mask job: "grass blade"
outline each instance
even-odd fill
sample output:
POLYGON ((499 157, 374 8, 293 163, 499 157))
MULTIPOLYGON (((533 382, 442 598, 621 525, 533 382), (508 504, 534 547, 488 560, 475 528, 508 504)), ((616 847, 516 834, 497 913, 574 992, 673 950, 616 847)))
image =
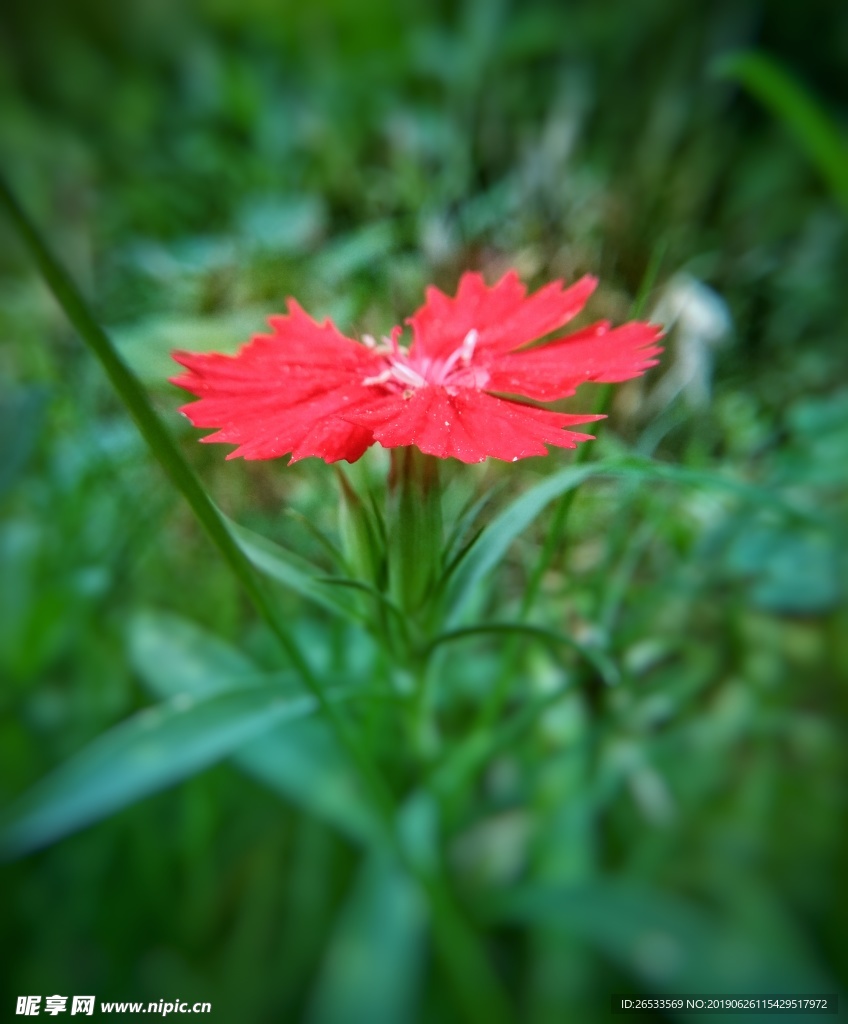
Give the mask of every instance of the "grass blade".
POLYGON ((374 857, 364 862, 332 937, 317 983, 311 1008, 306 1018, 309 1024, 407 1024, 416 1020, 425 955, 423 910, 415 887, 394 862, 374 857))
POLYGON ((428 655, 434 648, 443 644, 471 637, 492 634, 512 635, 520 634, 543 641, 555 650, 561 647, 570 648, 582 657, 599 675, 607 685, 616 685, 620 680, 620 674, 614 662, 604 652, 586 646, 561 633, 539 626, 522 622, 496 622, 456 629, 441 634, 432 641, 427 651, 428 655))
POLYGON ((379 849, 381 836, 380 824, 363 795, 357 779, 351 775, 346 761, 326 724, 317 718, 299 723, 297 730, 279 726, 246 744, 233 755, 233 762, 238 768, 259 781, 285 800, 335 828, 356 842, 379 849))
POLYGON ((150 449, 174 485, 184 496, 198 520, 248 592, 262 615, 271 627, 290 658, 313 692, 320 689, 294 639, 273 611, 252 570, 213 503, 181 453, 149 401, 143 388, 119 355, 103 329, 96 321, 74 283, 45 246, 40 236, 12 195, 4 181, 0 178, 0 204, 26 244, 46 282, 71 323, 102 365, 113 386, 130 413, 150 449))
POLYGON ((23 855, 51 843, 210 766, 246 742, 283 721, 302 717, 315 711, 316 701, 308 696, 284 698, 277 687, 261 687, 220 694, 200 702, 184 696, 143 711, 105 733, 39 783, 6 812, 0 834, 0 851, 5 858, 23 855))
POLYGON ((715 71, 719 76, 737 81, 785 125, 807 157, 826 181, 835 197, 848 213, 848 144, 836 125, 802 84, 778 63, 765 54, 751 51, 735 53, 723 57, 715 64, 715 71))
POLYGON ((823 991, 837 987, 811 962, 800 962, 795 950, 791 956, 776 943, 770 949, 754 942, 738 928, 678 896, 641 884, 609 877, 569 886, 533 885, 520 888, 500 899, 495 917, 500 920, 540 924, 576 937, 643 985, 674 992, 802 990, 823 991), (668 951, 656 959, 643 956, 646 935, 662 935, 668 951))
POLYGON ((523 533, 552 500, 598 472, 593 466, 580 467, 576 466, 557 472, 521 495, 507 506, 485 529, 455 572, 452 584, 448 588, 450 613, 447 621, 454 624, 460 617, 478 584, 502 561, 515 539, 523 533))
POLYGON ((261 683, 270 682, 260 666, 246 655, 212 633, 175 614, 149 610, 132 615, 127 632, 129 662, 154 698, 165 701, 184 694, 199 699, 206 699, 217 694, 259 684, 258 676, 265 676, 261 683))
MULTIPOLYGON (((271 790, 359 842, 378 845, 380 827, 348 766, 346 759, 325 723, 316 717, 300 722, 296 730, 280 724, 243 745, 232 754, 232 763, 271 790)), ((172 614, 145 612, 134 617, 129 632, 130 660, 150 692, 162 701, 186 694, 201 699, 255 685, 261 669, 238 650, 193 623, 172 614)))
POLYGON ((306 560, 272 541, 242 526, 220 513, 222 519, 242 552, 254 567, 268 577, 277 581, 299 595, 342 617, 358 621, 361 617, 353 606, 337 598, 323 583, 325 577, 306 560))
POLYGON ((700 487, 727 492, 743 500, 769 508, 788 518, 818 522, 821 518, 814 512, 795 508, 774 492, 717 474, 636 458, 609 464, 594 464, 568 467, 551 475, 510 503, 485 529, 456 572, 449 592, 450 612, 448 624, 453 625, 459 620, 475 589, 502 561, 513 543, 554 499, 574 489, 591 477, 613 477, 700 487))

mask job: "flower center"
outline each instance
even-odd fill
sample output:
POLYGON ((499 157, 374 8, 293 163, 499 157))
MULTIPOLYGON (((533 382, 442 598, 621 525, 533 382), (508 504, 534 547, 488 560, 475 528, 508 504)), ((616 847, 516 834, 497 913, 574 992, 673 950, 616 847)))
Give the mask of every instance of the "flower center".
POLYGON ((363 384, 367 386, 382 385, 409 398, 416 389, 431 385, 445 387, 451 394, 460 388, 482 389, 488 382, 490 373, 483 367, 473 365, 473 357, 478 338, 478 331, 472 328, 466 335, 462 342, 447 358, 435 359, 425 356, 410 356, 409 351, 400 348, 395 337, 383 340, 383 345, 379 346, 370 335, 363 339, 368 346, 374 348, 383 356, 386 367, 380 374, 364 379, 363 384))

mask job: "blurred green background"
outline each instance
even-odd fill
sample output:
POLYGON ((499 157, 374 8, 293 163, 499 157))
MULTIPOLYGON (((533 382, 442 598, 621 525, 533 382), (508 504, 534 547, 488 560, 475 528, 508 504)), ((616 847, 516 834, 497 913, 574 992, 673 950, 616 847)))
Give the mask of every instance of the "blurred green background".
MULTIPOLYGON (((708 979, 739 991, 756 981, 831 992, 846 982, 848 830, 846 824, 848 369, 848 183, 810 142, 810 117, 759 100, 718 69, 723 55, 756 47, 802 84, 845 145, 848 8, 825 0, 778 0, 395 3, 140 0, 126 3, 8 3, 0 16, 0 151, 5 172, 163 412, 216 499, 237 521, 308 547, 311 540, 289 507, 332 529, 337 497, 326 466, 223 463, 223 448, 202 448, 175 411, 182 398, 166 384, 172 347, 234 349, 290 296, 351 331, 381 333, 417 307, 428 282, 452 289, 462 269, 516 267, 531 284, 593 271, 603 279, 594 312, 625 318, 652 259, 659 268, 647 309, 674 322, 663 374, 620 390, 594 457, 629 450, 752 483, 816 515, 791 521, 717 491, 604 482, 580 491, 564 548, 543 581, 546 616, 578 636, 599 638, 631 680, 599 702, 579 694, 558 705, 534 735, 491 765, 471 798, 447 814, 446 854, 461 888, 470 893, 528 878, 571 885, 569 900, 489 927, 489 948, 526 1022, 606 1019, 611 991, 685 991, 708 979)), ((323 1023, 453 1020, 441 973, 422 943, 420 914, 390 876, 329 824, 228 763, 2 870, 3 1006, 22 993, 95 993, 99 998, 211 1000, 215 1019, 323 1023)), ((5 223, 0 224, 0 553, 0 798, 5 805, 89 740, 151 700, 150 681, 165 664, 178 680, 236 664, 246 672, 278 669, 274 645, 152 459, 5 223)), ((317 667, 368 674, 372 650, 347 630, 280 594, 317 667)), ((545 534, 541 525, 524 535, 499 579, 503 600, 518 599, 545 534)), ((562 451, 515 469, 475 469, 481 487, 499 480, 515 493, 572 457, 562 451)), ((471 647, 452 669, 471 694, 497 674, 498 646, 471 647)), ((542 651, 527 650, 520 669, 527 686, 543 686, 553 669, 542 651)))

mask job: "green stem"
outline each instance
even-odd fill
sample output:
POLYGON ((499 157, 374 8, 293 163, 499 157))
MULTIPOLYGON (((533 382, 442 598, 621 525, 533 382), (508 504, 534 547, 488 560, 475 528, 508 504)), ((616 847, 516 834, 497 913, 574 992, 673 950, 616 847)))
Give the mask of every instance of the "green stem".
POLYGON ((441 495, 439 479, 439 462, 435 457, 426 455, 413 446, 392 450, 389 482, 387 536, 389 559, 389 588, 391 596, 407 615, 420 622, 427 617, 429 602, 440 575, 442 552, 442 534, 441 495))
POLYGON ((433 712, 433 697, 430 659, 425 655, 418 658, 415 667, 415 686, 408 705, 410 740, 414 751, 419 761, 425 765, 431 763, 437 753, 439 745, 439 738, 433 712))
POLYGON ((394 798, 374 765, 339 715, 257 578, 252 567, 236 543, 221 516, 169 434, 140 385, 94 317, 73 281, 46 247, 37 230, 17 202, 5 182, 0 177, 0 203, 35 262, 66 316, 101 364, 151 450, 176 488, 182 493, 196 517, 237 578, 300 675, 348 755, 367 792, 382 825, 386 839, 401 862, 419 882, 430 906, 434 938, 462 1015, 471 1024, 483 1019, 502 1024, 511 1018, 502 990, 472 931, 460 913, 445 883, 428 875, 412 862, 396 832, 394 798))

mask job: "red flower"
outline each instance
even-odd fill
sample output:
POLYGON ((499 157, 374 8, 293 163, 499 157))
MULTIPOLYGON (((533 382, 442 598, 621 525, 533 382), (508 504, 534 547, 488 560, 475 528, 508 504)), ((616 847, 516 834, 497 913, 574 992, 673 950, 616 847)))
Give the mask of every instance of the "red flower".
POLYGON ((620 382, 639 375, 657 363, 659 327, 635 321, 613 329, 606 320, 535 347, 526 346, 563 326, 581 311, 598 282, 587 275, 567 289, 557 280, 529 296, 514 270, 489 289, 478 273, 463 274, 455 299, 429 287, 424 305, 408 319, 414 337, 408 349, 399 346, 400 326, 380 345, 367 336, 362 344, 341 334, 329 320, 319 326, 291 299, 288 315, 270 317, 271 334, 256 336, 234 356, 178 352, 173 357, 189 371, 171 380, 201 399, 181 409, 195 426, 220 428, 202 440, 239 445, 227 458, 268 459, 291 453, 291 462, 313 455, 328 462, 357 460, 375 441, 388 448, 414 445, 427 454, 473 463, 492 457, 509 461, 547 453, 547 445, 571 448, 592 436, 564 429, 603 417, 560 413, 497 395, 507 394, 547 403, 569 396, 585 381, 620 382))

